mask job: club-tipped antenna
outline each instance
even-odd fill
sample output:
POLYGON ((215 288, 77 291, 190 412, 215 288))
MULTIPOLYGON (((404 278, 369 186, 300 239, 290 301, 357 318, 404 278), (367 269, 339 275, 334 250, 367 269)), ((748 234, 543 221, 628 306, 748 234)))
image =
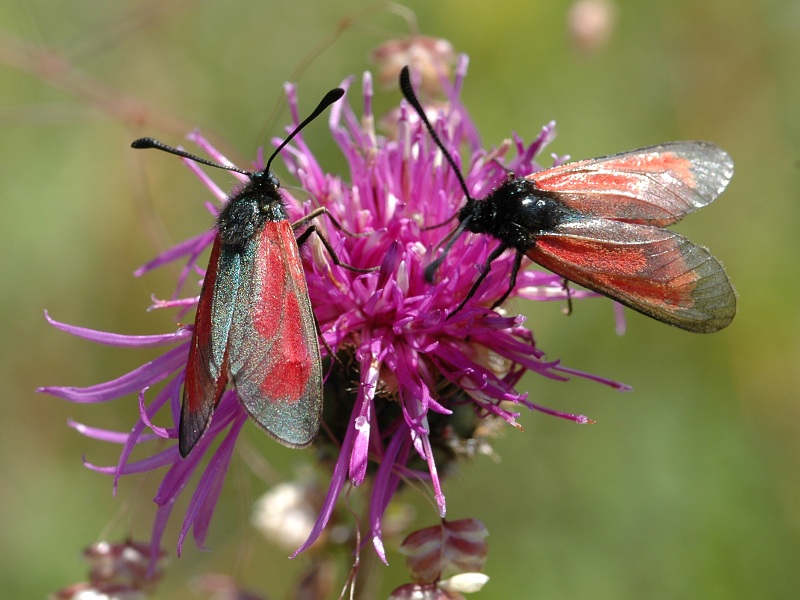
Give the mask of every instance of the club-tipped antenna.
MULTIPOLYGON (((442 152, 446 160, 452 168, 465 195, 468 203, 475 201, 470 194, 462 174, 459 168, 430 123, 411 85, 409 68, 405 65, 401 70, 399 78, 400 89, 405 98, 417 113, 437 146, 442 152)), ((426 266, 424 276, 429 283, 433 281, 434 274, 446 257, 449 251, 463 232, 467 229, 468 218, 461 221, 457 227, 445 238, 446 244, 440 255, 426 266)))
POLYGON ((401 91, 405 98, 414 109, 426 127, 432 138, 435 143, 442 152, 445 158, 452 168, 468 200, 472 199, 460 170, 452 156, 446 148, 430 123, 412 87, 410 79, 410 74, 408 66, 404 66, 401 70, 399 78, 399 83, 401 91))
POLYGON ((153 138, 147 137, 136 139, 130 146, 136 149, 143 149, 154 148, 180 157, 189 159, 195 162, 209 166, 235 172, 249 176, 251 173, 231 165, 224 165, 220 163, 208 160, 180 149, 173 147, 153 138))
POLYGON ((295 128, 274 151, 267 161, 265 170, 269 171, 271 163, 281 150, 307 125, 315 119, 326 109, 341 98, 345 93, 342 88, 336 88, 328 91, 313 112, 295 128))
MULTIPOLYGON (((242 174, 248 176, 254 175, 253 173, 231 165, 226 165, 206 159, 171 146, 150 137, 143 137, 132 142, 131 147, 138 149, 154 148, 205 165, 242 174)), ((279 146, 268 159, 265 169, 268 173, 272 161, 277 155, 303 128, 316 118, 329 106, 340 99, 344 94, 344 89, 336 88, 326 94, 311 114, 299 124, 279 146)))

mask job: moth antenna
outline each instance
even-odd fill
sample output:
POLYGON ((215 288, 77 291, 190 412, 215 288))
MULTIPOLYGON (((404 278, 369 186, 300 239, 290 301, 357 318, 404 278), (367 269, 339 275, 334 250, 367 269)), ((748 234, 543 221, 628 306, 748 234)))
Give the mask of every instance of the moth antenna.
MULTIPOLYGON (((231 165, 226 165, 206 159, 168 145, 154 138, 144 137, 132 142, 131 147, 138 149, 146 149, 153 148, 209 166, 242 174, 248 176, 252 176, 253 172, 244 170, 231 165)), ((271 163, 277 155, 303 128, 316 118, 329 106, 340 99, 344 94, 344 89, 336 88, 326 94, 312 113, 293 130, 290 134, 278 147, 269 158, 266 164, 265 171, 269 172, 271 163)))
POLYGON ((410 74, 408 66, 404 66, 400 73, 399 82, 401 91, 405 98, 418 114, 435 143, 442 152, 445 158, 452 168, 468 200, 472 199, 462 175, 452 156, 445 147, 441 140, 429 121, 413 89, 410 79, 410 74))
MULTIPOLYGON (((443 154, 446 160, 452 168, 469 204, 474 201, 469 192, 462 174, 451 154, 448 151, 429 121, 413 89, 410 78, 410 72, 408 66, 404 66, 401 70, 399 78, 399 83, 402 94, 419 116, 434 142, 443 154)), ((424 275, 427 282, 432 283, 435 272, 444 260, 447 254, 460 235, 466 230, 465 219, 448 236, 449 240, 440 255, 425 268, 424 275)), ((432 229, 446 224, 449 220, 426 229, 432 229)))
POLYGON ((271 163, 283 148, 307 125, 318 117, 326 109, 341 98, 345 93, 342 88, 335 88, 326 93, 326 94, 311 114, 298 125, 284 140, 276 149, 269 158, 266 164, 265 170, 269 172, 271 163))
POLYGON ((130 146, 136 149, 146 149, 153 148, 188 159, 201 164, 250 176, 252 173, 231 165, 224 165, 220 163, 208 160, 180 149, 170 146, 153 138, 147 137, 136 139, 130 146))

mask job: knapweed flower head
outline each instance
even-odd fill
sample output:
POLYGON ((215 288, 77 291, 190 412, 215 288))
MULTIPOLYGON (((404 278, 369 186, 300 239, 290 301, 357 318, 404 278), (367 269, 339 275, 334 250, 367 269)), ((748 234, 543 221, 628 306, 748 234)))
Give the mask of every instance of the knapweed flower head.
POLYGON ((104 598, 124 600, 144 600, 150 596, 162 574, 162 568, 165 557, 163 552, 154 553, 149 544, 142 544, 129 540, 121 543, 105 541, 97 542, 84 550, 81 557, 90 566, 88 581, 71 585, 55 592, 49 596, 51 600, 76 600, 92 598, 104 598))
MULTIPOLYGON (((322 534, 346 485, 358 487, 370 476, 369 538, 383 561, 382 517, 403 479, 418 479, 428 483, 443 518, 447 507, 440 480, 451 459, 478 447, 483 434, 501 422, 517 427, 521 408, 538 410, 582 423, 587 417, 559 413, 536 404, 515 387, 526 371, 561 381, 579 375, 623 390, 623 385, 572 369, 544 357, 523 317, 488 308, 506 292, 514 254, 497 259, 480 290, 451 318, 447 318, 465 297, 496 244, 489 236, 464 236, 454 245, 432 284, 424 280, 424 269, 436 255, 448 227, 438 226, 450 220, 464 201, 462 187, 412 110, 403 103, 391 113, 390 136, 382 136, 374 123, 372 77, 364 74, 360 101, 350 79, 344 82, 349 97, 331 107, 330 130, 348 165, 347 176, 328 173, 299 135, 282 152, 286 167, 302 192, 282 191, 290 218, 295 219, 324 206, 341 227, 322 215, 316 222, 342 262, 363 269, 381 267, 374 273, 358 273, 335 265, 317 237, 311 236, 301 249, 311 302, 322 335, 326 374, 323 426, 315 447, 330 468, 330 483, 313 527, 297 553, 309 547, 322 534), (361 103, 359 117, 351 104, 361 103)), ((120 460, 113 466, 86 465, 114 477, 115 484, 123 476, 165 469, 155 500, 158 507, 151 541, 156 549, 178 499, 195 473, 201 473, 189 500, 178 542, 179 551, 190 530, 198 546, 205 545, 209 525, 239 434, 248 417, 233 388, 224 393, 207 431, 188 457, 181 459, 175 438, 192 327, 182 326, 164 335, 129 336, 93 331, 49 320, 55 327, 98 343, 131 348, 170 346, 164 354, 115 380, 86 388, 51 387, 41 390, 74 402, 97 403, 138 395, 139 417, 130 431, 118 432, 72 423, 84 436, 121 445, 120 460), (155 425, 165 415, 171 426, 155 425), (146 458, 131 458, 135 448, 146 458), (149 389, 164 382, 154 395, 149 389)), ((512 171, 521 176, 542 169, 535 159, 554 135, 552 122, 528 145, 518 136, 490 151, 484 150, 475 127, 458 98, 468 62, 460 58, 452 85, 444 90, 448 107, 433 118, 436 130, 450 149, 467 149, 463 173, 473 197, 484 197, 512 171)), ((177 259, 185 261, 174 298, 156 303, 155 308, 179 308, 179 318, 196 305, 192 278, 202 270, 197 262, 216 236, 213 229, 177 245, 137 271, 139 275, 177 259)), ((560 277, 535 270, 521 271, 511 298, 550 300, 567 298, 560 277)), ((217 200, 207 204, 215 215, 227 196, 196 163, 185 161, 217 200)), ((213 160, 226 164, 226 159, 197 131, 188 138, 213 160)), ((300 119, 294 86, 285 87, 295 124, 300 119)))
POLYGON ((383 88, 395 87, 400 70, 408 65, 415 73, 421 88, 426 93, 437 96, 442 90, 442 80, 450 78, 456 58, 455 50, 448 40, 421 35, 411 35, 402 39, 391 39, 381 44, 372 51, 370 57, 377 67, 377 79, 383 88))

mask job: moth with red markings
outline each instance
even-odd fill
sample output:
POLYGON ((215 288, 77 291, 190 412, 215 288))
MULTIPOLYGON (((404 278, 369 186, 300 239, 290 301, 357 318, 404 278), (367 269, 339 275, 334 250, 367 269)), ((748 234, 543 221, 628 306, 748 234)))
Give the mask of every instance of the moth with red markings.
POLYGON ((234 385, 240 400, 252 419, 273 438, 289 447, 302 448, 312 443, 320 427, 322 404, 322 369, 316 327, 298 247, 316 228, 312 225, 296 239, 293 231, 325 211, 319 208, 294 224, 289 222, 278 180, 270 170, 270 163, 298 132, 343 95, 343 90, 337 88, 326 95, 317 107, 277 148, 261 171, 247 171, 206 160, 149 138, 133 141, 133 148, 155 148, 204 164, 244 174, 250 181, 229 196, 217 219, 217 231, 198 303, 187 365, 178 435, 180 456, 187 457, 208 428, 214 412, 229 383, 234 385))
POLYGON ((696 333, 712 333, 729 325, 736 312, 736 295, 721 264, 706 249, 663 227, 676 223, 687 214, 712 202, 726 188, 733 174, 733 163, 728 154, 712 143, 697 141, 673 142, 608 156, 565 164, 520 178, 511 175, 482 201, 471 197, 460 171, 429 122, 411 86, 408 67, 403 68, 400 77, 401 90, 456 173, 467 200, 457 214, 458 222, 441 254, 426 267, 425 276, 430 282, 456 240, 464 233, 489 234, 500 242, 490 255, 469 293, 448 318, 462 309, 488 275, 492 262, 509 249, 516 251, 508 291, 491 305, 496 308, 511 294, 524 256, 567 280, 577 283, 657 320, 696 333))

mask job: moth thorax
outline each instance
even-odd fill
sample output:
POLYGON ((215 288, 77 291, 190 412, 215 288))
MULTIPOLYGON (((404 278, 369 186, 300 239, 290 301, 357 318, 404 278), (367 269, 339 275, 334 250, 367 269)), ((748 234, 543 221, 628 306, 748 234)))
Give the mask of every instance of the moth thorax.
POLYGON ((253 194, 233 197, 219 215, 217 226, 221 242, 225 245, 240 247, 245 245, 263 227, 266 217, 259 204, 258 198, 253 194))

